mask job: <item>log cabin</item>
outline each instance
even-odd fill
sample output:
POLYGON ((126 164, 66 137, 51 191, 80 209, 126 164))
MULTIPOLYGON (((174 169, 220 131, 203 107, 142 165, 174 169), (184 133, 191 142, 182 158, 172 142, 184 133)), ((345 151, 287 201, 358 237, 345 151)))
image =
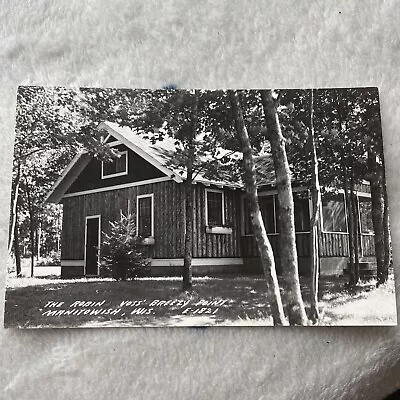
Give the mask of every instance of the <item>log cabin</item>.
MULTIPOLYGON (((110 122, 102 122, 98 128, 106 132, 105 143, 120 151, 120 157, 108 163, 92 157, 84 152, 77 155, 65 169, 49 193, 47 201, 63 205, 61 268, 63 277, 84 276, 99 276, 100 252, 103 234, 108 231, 110 221, 118 220, 121 212, 135 214, 137 233, 143 237, 147 255, 151 258, 151 275, 177 275, 182 273, 184 246, 185 218, 184 209, 184 176, 182 172, 170 167, 168 161, 175 148, 173 139, 166 139, 153 143, 129 129, 110 122)), ((227 179, 211 180, 198 173, 193 183, 194 203, 193 272, 200 275, 222 272, 243 273, 261 273, 258 251, 247 210, 245 192, 242 183, 227 179)), ((341 275, 347 264, 349 255, 349 246, 345 196, 340 189, 330 194, 328 190, 323 198, 320 232, 320 275, 341 275)), ((278 273, 285 267, 279 264, 279 211, 273 175, 265 165, 269 162, 265 156, 256 159, 259 201, 267 232, 275 255, 278 273)), ((310 269, 310 225, 311 205, 308 187, 293 186, 296 238, 300 274, 308 275, 310 269)), ((362 263, 374 261, 374 238, 371 218, 370 185, 366 182, 358 187, 357 196, 360 213, 360 255, 362 263)))

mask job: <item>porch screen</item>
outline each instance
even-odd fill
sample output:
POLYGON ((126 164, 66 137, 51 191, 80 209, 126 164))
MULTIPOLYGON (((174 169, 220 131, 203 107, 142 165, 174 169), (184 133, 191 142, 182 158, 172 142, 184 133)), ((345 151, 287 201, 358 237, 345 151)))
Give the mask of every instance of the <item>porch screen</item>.
POLYGON ((326 193, 322 200, 322 207, 323 231, 328 232, 347 232, 346 209, 345 210, 344 194, 332 194, 326 193))
POLYGON ((153 209, 152 204, 153 199, 151 196, 139 197, 137 210, 138 214, 137 222, 138 220, 138 228, 137 226, 139 236, 146 238, 147 237, 153 236, 152 227, 152 213, 153 209))
POLYGON ((207 203, 207 224, 210 226, 221 226, 224 224, 223 215, 223 192, 206 191, 207 203))

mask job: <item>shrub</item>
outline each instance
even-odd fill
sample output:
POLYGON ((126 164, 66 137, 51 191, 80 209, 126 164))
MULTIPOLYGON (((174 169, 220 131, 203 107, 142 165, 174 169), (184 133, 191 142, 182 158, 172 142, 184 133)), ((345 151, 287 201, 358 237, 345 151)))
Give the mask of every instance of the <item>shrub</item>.
POLYGON ((140 276, 145 276, 149 274, 150 270, 150 260, 143 255, 144 246, 142 244, 143 238, 136 235, 136 228, 134 216, 130 214, 125 216, 121 211, 120 221, 110 222, 110 233, 108 234, 103 232, 105 239, 102 248, 101 266, 100 270, 101 276, 110 276, 117 280, 133 279, 140 276))

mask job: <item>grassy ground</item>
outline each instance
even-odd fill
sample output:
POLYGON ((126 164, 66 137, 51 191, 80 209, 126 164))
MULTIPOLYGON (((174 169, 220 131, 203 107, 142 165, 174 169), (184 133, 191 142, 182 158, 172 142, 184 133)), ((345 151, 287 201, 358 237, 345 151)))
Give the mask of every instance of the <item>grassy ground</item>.
POLYGON ((372 280, 361 284, 355 288, 350 290, 337 288, 324 294, 320 303, 321 311, 322 309, 320 325, 397 325, 396 310, 395 283, 393 273, 386 284, 376 288, 376 280, 372 280))
MULTIPOLYGON (((187 294, 180 293, 181 278, 150 278, 133 281, 119 282, 102 279, 82 279, 9 278, 7 284, 5 318, 5 327, 46 327, 147 326, 162 326, 255 325, 271 325, 265 294, 265 281, 260 277, 236 277, 206 278, 194 278, 194 292, 187 294), (48 302, 64 302, 56 305, 48 302)), ((345 278, 320 279, 321 299, 320 303, 321 315, 320 325, 396 325, 396 309, 393 278, 386 284, 376 290, 374 281, 365 283, 350 291, 345 288, 345 278)), ((301 279, 304 302, 309 305, 310 292, 308 279, 301 279)))

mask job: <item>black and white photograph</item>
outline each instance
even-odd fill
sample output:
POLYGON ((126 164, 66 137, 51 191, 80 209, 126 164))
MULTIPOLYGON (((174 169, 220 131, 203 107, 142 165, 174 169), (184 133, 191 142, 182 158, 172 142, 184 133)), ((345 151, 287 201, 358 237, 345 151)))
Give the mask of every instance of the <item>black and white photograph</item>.
POLYGON ((237 326, 290 326, 397 325, 397 319, 389 214, 378 87, 339 88, 182 90, 172 85, 159 90, 114 88, 21 86, 17 90, 15 136, 8 245, 11 261, 8 266, 4 323, 6 328, 237 326))

